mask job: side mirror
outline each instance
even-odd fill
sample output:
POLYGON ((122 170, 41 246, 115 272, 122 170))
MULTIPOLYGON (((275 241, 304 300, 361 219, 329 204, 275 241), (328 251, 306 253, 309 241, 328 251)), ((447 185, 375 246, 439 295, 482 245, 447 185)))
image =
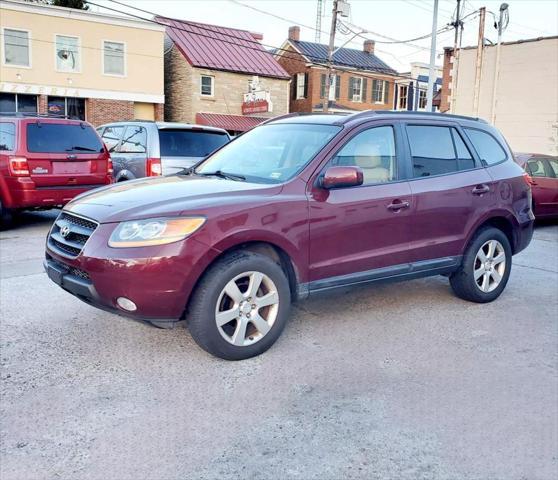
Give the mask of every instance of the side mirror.
POLYGON ((361 168, 356 166, 332 166, 326 170, 321 180, 321 186, 326 189, 331 189, 348 187, 359 186, 363 184, 363 172, 361 168))

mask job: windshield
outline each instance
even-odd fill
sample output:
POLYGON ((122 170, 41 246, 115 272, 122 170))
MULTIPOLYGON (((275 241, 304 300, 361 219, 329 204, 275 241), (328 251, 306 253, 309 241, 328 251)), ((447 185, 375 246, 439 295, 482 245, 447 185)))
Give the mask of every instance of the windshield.
POLYGON ((42 123, 31 123, 27 125, 27 148, 29 152, 52 153, 102 153, 104 149, 102 144, 94 129, 88 125, 70 124, 42 123))
POLYGON ((224 133, 208 131, 204 131, 172 129, 159 129, 160 148, 161 156, 165 157, 169 156, 192 157, 205 157, 229 141, 228 136, 224 133))
POLYGON ((259 183, 282 183, 292 178, 306 166, 310 161, 339 131, 341 127, 330 125, 300 124, 269 124, 254 129, 237 138, 210 157, 195 169, 195 173, 208 175, 217 172, 232 174, 245 177, 247 181, 259 183))

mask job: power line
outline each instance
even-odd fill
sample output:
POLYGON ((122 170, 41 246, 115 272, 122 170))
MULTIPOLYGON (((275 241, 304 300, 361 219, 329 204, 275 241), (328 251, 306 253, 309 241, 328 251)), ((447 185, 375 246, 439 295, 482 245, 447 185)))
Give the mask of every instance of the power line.
MULTIPOLYGON (((224 43, 231 44, 238 47, 271 55, 279 51, 293 55, 292 51, 282 48, 278 48, 258 42, 258 41, 232 35, 217 31, 199 23, 183 20, 175 19, 185 25, 210 32, 214 35, 208 35, 193 31, 182 27, 172 26, 173 29, 186 32, 190 34, 212 39, 224 43), (226 40, 217 36, 234 38, 236 42, 226 40), (264 50, 262 46, 274 49, 274 53, 264 50), (249 44, 256 45, 258 47, 250 47, 249 44), (238 40, 244 43, 245 44, 239 44, 238 40)), ((148 22, 168 27, 170 26, 166 23, 151 19, 147 19, 138 15, 133 14, 85 0, 86 3, 118 13, 130 16, 148 22)), ((134 9, 153 16, 171 20, 176 20, 169 17, 159 15, 154 12, 124 4, 115 0, 110 1, 124 6, 128 8, 134 9)), ((392 76, 398 76, 397 72, 390 68, 377 67, 373 70, 381 74, 392 76)), ((328 66, 318 62, 323 59, 310 55, 303 55, 307 58, 316 66, 328 66)), ((360 70, 353 65, 344 62, 336 61, 335 65, 339 67, 348 67, 355 71, 360 70)), ((291 56, 286 58, 306 64, 307 63, 296 56, 291 56)), ((238 68, 238 65, 226 65, 232 68, 238 68)))

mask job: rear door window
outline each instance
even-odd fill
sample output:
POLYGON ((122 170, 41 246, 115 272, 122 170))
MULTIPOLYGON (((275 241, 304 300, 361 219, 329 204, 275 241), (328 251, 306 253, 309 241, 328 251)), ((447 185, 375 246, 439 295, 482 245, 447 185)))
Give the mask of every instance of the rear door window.
POLYGON ((15 147, 15 124, 11 122, 0 122, 0 151, 13 151, 15 147))
POLYGON ((480 158, 484 165, 487 166, 493 165, 504 161, 507 157, 506 152, 493 136, 483 131, 469 128, 465 128, 465 130, 480 158))
POLYGON ((554 175, 554 178, 558 178, 558 158, 551 158, 553 159, 548 159, 548 161, 551 171, 554 175))
POLYGON ((109 152, 113 152, 116 148, 119 142, 123 132, 124 128, 123 126, 107 126, 104 130, 102 138, 109 151, 109 152))
POLYGON ((122 153, 145 153, 147 150, 147 132, 145 128, 140 126, 127 126, 122 139, 122 141, 119 150, 122 153))
POLYGON ((532 177, 543 177, 547 176, 545 171, 544 162, 540 159, 530 159, 527 164, 528 172, 532 177))
POLYGON ((229 142, 229 138, 226 134, 217 132, 176 129, 159 129, 160 151, 162 157, 171 157, 175 156, 182 157, 205 157, 212 153, 223 145, 229 142))
POLYGON ((102 144, 94 129, 88 125, 72 124, 42 123, 36 122, 27 124, 27 149, 29 152, 48 153, 102 153, 104 149, 102 144))
POLYGON ((470 153, 457 130, 453 127, 418 125, 408 125, 407 130, 413 165, 413 178, 420 178, 441 175, 474 168, 474 161, 470 153))

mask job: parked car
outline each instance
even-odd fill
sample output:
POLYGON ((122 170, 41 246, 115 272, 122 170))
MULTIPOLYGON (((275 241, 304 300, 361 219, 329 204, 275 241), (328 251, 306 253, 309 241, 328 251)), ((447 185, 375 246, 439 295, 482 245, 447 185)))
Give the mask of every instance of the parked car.
POLYGON ((0 210, 3 221, 7 222, 14 211, 25 209, 61 207, 77 195, 86 191, 112 182, 112 167, 109 154, 92 126, 87 122, 60 118, 15 116, 0 116, 0 210))
POLYGON ((144 121, 129 121, 108 124, 97 127, 98 131, 110 152, 114 168, 114 177, 117 182, 145 177, 172 174, 194 165, 222 146, 230 141, 230 136, 225 130, 212 127, 179 123, 144 121))
POLYGON ((51 279, 70 293, 99 308, 144 319, 162 327, 186 317, 192 337, 207 351, 224 359, 244 359, 264 352, 276 341, 288 320, 291 301, 339 288, 386 280, 402 280, 439 274, 446 275, 458 297, 480 303, 493 301, 503 292, 511 272, 512 256, 528 246, 534 229, 530 186, 499 131, 482 121, 460 116, 404 112, 367 112, 350 115, 287 115, 255 128, 216 152, 190 172, 104 188, 68 203, 53 227, 47 239, 45 267, 51 279))
POLYGON ((520 153, 515 153, 516 160, 529 176, 532 187, 533 203, 533 210, 536 218, 558 218, 558 157, 540 154, 520 153))

